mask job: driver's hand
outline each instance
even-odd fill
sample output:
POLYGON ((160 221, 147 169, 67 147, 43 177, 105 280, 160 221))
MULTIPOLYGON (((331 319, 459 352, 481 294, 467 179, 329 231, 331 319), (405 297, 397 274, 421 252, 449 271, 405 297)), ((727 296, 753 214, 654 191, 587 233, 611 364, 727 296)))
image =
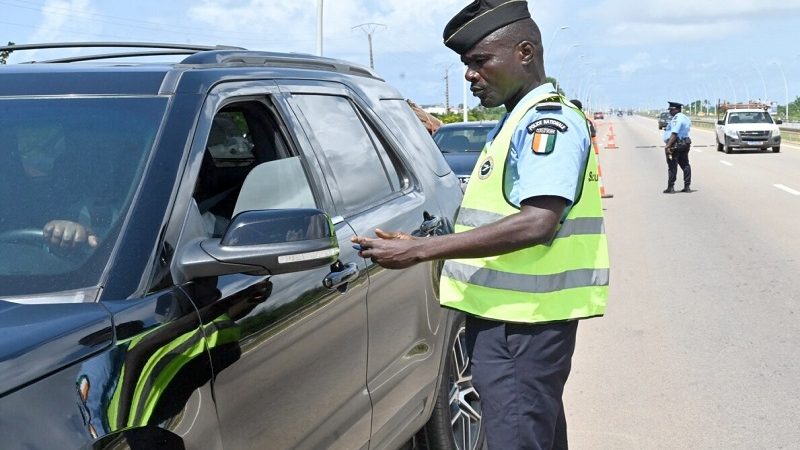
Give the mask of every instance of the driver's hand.
POLYGON ((66 220, 52 220, 45 225, 43 229, 43 234, 45 242, 52 247, 65 248, 75 248, 84 245, 94 248, 98 246, 98 238, 89 229, 78 223, 66 220))

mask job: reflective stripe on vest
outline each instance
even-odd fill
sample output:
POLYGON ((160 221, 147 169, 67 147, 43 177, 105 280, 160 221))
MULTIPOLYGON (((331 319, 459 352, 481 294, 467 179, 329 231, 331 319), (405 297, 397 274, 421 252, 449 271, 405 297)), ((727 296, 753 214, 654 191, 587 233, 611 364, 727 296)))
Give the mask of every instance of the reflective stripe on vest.
MULTIPOLYGON (((591 317, 604 314, 607 298, 609 275, 608 252, 598 183, 596 158, 593 151, 587 149, 588 155, 578 197, 551 242, 492 257, 451 260, 445 261, 440 284, 440 301, 443 306, 455 308, 477 316, 510 322, 532 323, 591 317)), ((570 106, 554 93, 549 93, 517 106, 504 123, 493 141, 486 146, 475 167, 466 190, 456 222, 455 231, 460 232, 493 223, 520 210, 509 202, 503 192, 505 165, 513 134, 518 123, 529 110, 542 101, 557 98, 566 108, 570 106)))

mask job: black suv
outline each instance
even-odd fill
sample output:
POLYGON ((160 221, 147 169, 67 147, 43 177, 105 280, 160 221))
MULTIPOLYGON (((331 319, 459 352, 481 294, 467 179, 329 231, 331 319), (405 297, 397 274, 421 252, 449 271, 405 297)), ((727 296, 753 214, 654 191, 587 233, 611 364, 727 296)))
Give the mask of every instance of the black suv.
POLYGON ((437 304, 439 263, 421 264, 406 270, 386 270, 360 257, 349 241, 353 235, 372 235, 375 227, 423 235, 448 233, 461 198, 459 182, 402 96, 369 69, 333 59, 230 48, 153 44, 86 43, 5 47, 13 51, 58 47, 127 47, 124 51, 0 66, 0 369, 0 433, 3 449, 192 448, 196 449, 285 448, 310 449, 444 448, 475 449, 482 445, 480 402, 472 387, 463 340, 462 316, 437 304), (144 63, 138 56, 181 55, 179 63, 144 63))

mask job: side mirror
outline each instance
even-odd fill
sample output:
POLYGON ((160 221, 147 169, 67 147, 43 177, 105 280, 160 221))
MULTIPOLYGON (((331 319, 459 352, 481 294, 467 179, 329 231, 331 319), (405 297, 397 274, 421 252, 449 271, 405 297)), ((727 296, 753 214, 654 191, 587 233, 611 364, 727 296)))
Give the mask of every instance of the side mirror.
POLYGON ((717 123, 719 125, 724 125, 724 120, 718 120, 717 123))
POLYGON ((783 122, 781 119, 776 119, 775 122, 775 124, 779 125, 784 123, 783 122))
POLYGON ((185 277, 190 280, 195 278, 240 273, 259 275, 273 275, 307 270, 332 264, 338 259, 339 253, 338 241, 330 217, 322 211, 315 209, 276 209, 270 210, 245 211, 236 216, 221 239, 199 239, 189 243, 178 255, 178 264, 185 277))

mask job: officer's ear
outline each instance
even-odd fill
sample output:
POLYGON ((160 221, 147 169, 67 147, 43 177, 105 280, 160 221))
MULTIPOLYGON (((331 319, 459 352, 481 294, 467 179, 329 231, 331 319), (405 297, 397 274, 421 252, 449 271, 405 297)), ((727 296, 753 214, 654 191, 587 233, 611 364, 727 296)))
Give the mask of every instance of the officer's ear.
POLYGON ((536 59, 537 53, 541 53, 541 50, 533 42, 525 40, 526 41, 522 41, 516 45, 516 51, 520 60, 523 65, 528 65, 533 63, 536 59))

